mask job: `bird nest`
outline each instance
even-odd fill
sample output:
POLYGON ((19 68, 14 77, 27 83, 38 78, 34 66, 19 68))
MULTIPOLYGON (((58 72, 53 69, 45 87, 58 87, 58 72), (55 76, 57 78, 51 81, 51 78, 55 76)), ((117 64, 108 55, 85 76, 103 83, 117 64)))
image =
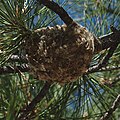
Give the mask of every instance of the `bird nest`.
POLYGON ((25 48, 28 54, 28 58, 29 62, 30 70, 34 77, 40 80, 44 80, 56 82, 61 83, 67 83, 75 81, 77 79, 87 71, 93 55, 94 49, 94 36, 83 27, 75 24, 76 25, 72 24, 71 26, 66 26, 66 25, 50 27, 43 28, 35 30, 26 40, 25 43, 25 48))

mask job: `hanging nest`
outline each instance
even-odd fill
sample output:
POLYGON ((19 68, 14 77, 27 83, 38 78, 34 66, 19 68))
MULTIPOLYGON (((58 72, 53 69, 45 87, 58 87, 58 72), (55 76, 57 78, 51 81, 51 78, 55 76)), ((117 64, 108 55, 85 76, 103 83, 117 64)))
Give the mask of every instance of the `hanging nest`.
POLYGON ((31 72, 35 77, 36 78, 40 80, 44 80, 56 82, 61 83, 67 83, 75 81, 77 79, 87 71, 93 55, 94 49, 94 36, 83 27, 76 24, 73 24, 69 26, 64 25, 44 28, 43 28, 35 30, 25 41, 25 48, 28 54, 28 57, 30 69, 31 72))

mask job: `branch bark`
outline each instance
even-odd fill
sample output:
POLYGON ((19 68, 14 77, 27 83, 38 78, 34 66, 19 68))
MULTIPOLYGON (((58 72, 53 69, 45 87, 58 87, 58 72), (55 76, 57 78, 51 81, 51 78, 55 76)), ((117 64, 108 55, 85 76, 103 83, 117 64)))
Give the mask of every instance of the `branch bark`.
POLYGON ((51 83, 50 82, 46 82, 41 90, 37 96, 33 99, 29 105, 27 105, 24 109, 19 111, 20 116, 19 116, 18 120, 30 120, 29 115, 30 117, 30 112, 33 111, 34 111, 35 106, 45 97, 48 92, 51 85, 51 83))
POLYGON ((119 94, 113 103, 111 107, 104 115, 104 116, 101 117, 100 120, 108 120, 112 115, 115 110, 119 107, 120 103, 120 94, 119 94))
POLYGON ((23 64, 20 66, 16 66, 14 67, 10 66, 6 66, 0 67, 0 74, 4 74, 13 73, 19 73, 19 71, 24 72, 28 72, 29 70, 29 66, 27 64, 23 64))
MULTIPOLYGON (((110 66, 112 67, 108 66, 107 67, 103 67, 97 71, 95 72, 102 72, 106 71, 119 70, 120 68, 120 66, 110 66)), ((91 71, 91 73, 92 73, 92 72, 91 71)))
MULTIPOLYGON (((96 72, 98 70, 105 66, 106 66, 107 63, 110 58, 110 56, 111 58, 113 54, 117 47, 120 42, 120 31, 118 30, 112 26, 111 25, 111 30, 114 32, 112 33, 111 34, 107 36, 107 39, 106 36, 99 38, 102 45, 102 50, 109 48, 110 48, 107 55, 100 61, 100 63, 90 68, 89 67, 88 73, 96 72)), ((97 48, 97 47, 98 46, 94 47, 97 48)))
POLYGON ((62 19, 67 26, 71 25, 73 23, 77 24, 73 21, 73 20, 62 7, 61 7, 56 3, 54 1, 48 0, 36 0, 41 4, 42 4, 53 11, 57 14, 58 14, 61 19, 62 19))
POLYGON ((102 45, 102 50, 109 48, 115 45, 120 43, 120 30, 116 30, 118 31, 114 31, 108 34, 104 35, 100 37, 99 38, 100 41, 102 45))
POLYGON ((110 56, 111 58, 113 54, 117 47, 117 45, 114 46, 114 44, 109 50, 107 55, 100 61, 100 63, 90 68, 89 67, 88 73, 92 73, 100 69, 105 66, 106 66, 107 63, 110 58, 110 56))
POLYGON ((27 56, 24 56, 26 57, 16 55, 12 55, 8 61, 13 62, 26 63, 28 63, 27 56))

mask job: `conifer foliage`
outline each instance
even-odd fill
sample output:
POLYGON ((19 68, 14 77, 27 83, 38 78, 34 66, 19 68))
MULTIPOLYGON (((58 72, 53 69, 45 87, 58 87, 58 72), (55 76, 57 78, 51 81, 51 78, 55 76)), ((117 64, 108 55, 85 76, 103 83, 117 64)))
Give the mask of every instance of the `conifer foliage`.
POLYGON ((78 119, 82 120, 88 119, 92 120, 97 119, 103 120, 110 119, 119 119, 120 109, 113 114, 113 112, 119 107, 120 95, 119 85, 120 76, 119 72, 120 66, 120 56, 119 52, 120 48, 119 44, 120 42, 120 33, 119 26, 120 16, 118 4, 120 0, 116 1, 112 0, 108 1, 83 0, 79 1, 58 0, 54 1, 50 0, 0 0, 0 75, 0 90, 1 94, 0 99, 0 119, 12 119, 25 120, 33 119, 54 120, 56 119, 61 120, 78 119), (76 17, 71 13, 73 12, 80 17, 76 17), (63 21, 64 25, 59 25, 63 21), (112 23, 107 19, 113 20, 112 23), (66 12, 70 10, 69 14, 66 12), (114 24, 117 28, 113 26, 114 24))

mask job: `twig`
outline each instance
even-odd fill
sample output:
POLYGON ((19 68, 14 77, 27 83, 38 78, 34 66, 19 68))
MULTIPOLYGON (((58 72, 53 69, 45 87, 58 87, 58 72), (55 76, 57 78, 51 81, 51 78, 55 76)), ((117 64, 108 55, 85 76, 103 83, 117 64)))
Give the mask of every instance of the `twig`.
POLYGON ((111 47, 109 50, 107 55, 102 59, 100 63, 90 68, 89 67, 88 73, 92 73, 95 72, 105 66, 106 66, 107 63, 111 56, 112 56, 118 45, 114 45, 116 46, 111 47))
POLYGON ((112 87, 117 83, 120 81, 120 74, 118 74, 115 78, 112 83, 111 82, 109 86, 112 87))
POLYGON ((23 64, 20 66, 13 67, 11 66, 6 66, 0 67, 0 74, 4 74, 13 73, 19 73, 19 71, 24 72, 28 72, 29 70, 29 68, 27 64, 23 64))
POLYGON ((106 79, 100 80, 101 85, 104 85, 110 88, 115 87, 113 86, 117 84, 118 85, 120 85, 116 83, 120 82, 120 72, 118 75, 117 74, 115 78, 106 79))
POLYGON ((120 94, 119 94, 113 103, 111 108, 99 119, 102 120, 108 120, 116 109, 117 109, 120 104, 120 94))
POLYGON ((27 63, 28 63, 27 57, 20 56, 16 55, 12 55, 9 59, 8 61, 14 62, 27 63))
POLYGON ((107 63, 110 58, 110 56, 111 58, 113 54, 117 47, 120 42, 120 31, 115 28, 116 27, 111 26, 111 29, 113 33, 111 34, 113 35, 108 36, 107 40, 108 39, 107 43, 106 41, 105 43, 106 39, 105 41, 106 37, 100 38, 100 39, 102 46, 102 50, 108 48, 108 44, 110 48, 107 55, 100 61, 100 63, 90 68, 89 67, 88 73, 92 73, 95 72, 100 69, 104 66, 106 66, 107 63), (112 45, 111 38, 113 42, 113 39, 118 39, 114 41, 117 41, 113 44, 112 45), (117 36, 114 36, 115 35, 117 36))
MULTIPOLYGON (((86 74, 97 72, 102 72, 106 71, 119 70, 120 68, 120 66, 110 66, 112 67, 108 66, 106 66, 98 69, 98 66, 95 70, 91 71, 90 72, 90 68, 89 70, 86 74)), ((97 65, 96 64, 96 66, 97 66, 97 65)))
POLYGON ((59 15, 59 17, 63 20, 65 24, 69 26, 70 25, 74 23, 76 24, 78 24, 73 21, 73 20, 67 13, 63 8, 53 1, 49 0, 36 0, 41 4, 42 4, 53 11, 57 14, 59 15))
POLYGON ((30 112, 32 112, 37 104, 44 98, 49 90, 49 89, 51 85, 51 83, 50 82, 46 82, 41 90, 37 96, 32 100, 30 104, 26 106, 22 111, 21 109, 19 113, 20 115, 18 119, 19 120, 28 120, 29 118, 30 112))
POLYGON ((102 72, 106 71, 119 70, 120 68, 120 66, 110 66, 112 67, 108 66, 107 67, 103 67, 97 71, 95 72, 102 72))
POLYGON ((118 30, 112 26, 111 25, 111 30, 114 31, 110 33, 102 36, 100 37, 99 38, 100 41, 102 45, 102 50, 109 48, 113 46, 115 46, 115 45, 120 43, 120 30, 118 30))

